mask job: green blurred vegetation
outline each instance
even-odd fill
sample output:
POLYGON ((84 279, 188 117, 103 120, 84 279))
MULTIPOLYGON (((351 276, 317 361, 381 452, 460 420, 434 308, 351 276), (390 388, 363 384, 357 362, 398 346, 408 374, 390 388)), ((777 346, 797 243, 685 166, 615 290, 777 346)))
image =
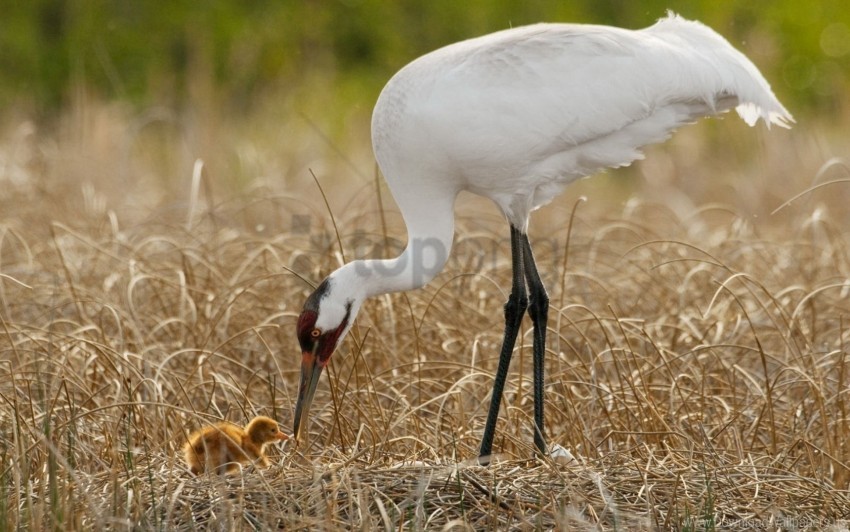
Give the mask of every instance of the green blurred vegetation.
POLYGON ((710 25, 751 56, 767 75, 781 99, 798 115, 811 112, 827 115, 845 108, 850 62, 850 13, 845 0, 802 2, 795 0, 690 0, 678 1, 584 0, 562 1, 540 0, 399 1, 377 0, 287 0, 279 2, 251 0, 168 1, 110 0, 0 0, 0 113, 12 110, 46 118, 71 105, 80 89, 101 101, 123 100, 137 106, 164 105, 180 110, 199 102, 236 113, 252 112, 259 101, 282 97, 308 100, 319 89, 327 113, 350 105, 369 106, 388 77, 412 58, 445 44, 500 29, 540 21, 571 21, 637 28, 649 25, 669 8, 710 25))

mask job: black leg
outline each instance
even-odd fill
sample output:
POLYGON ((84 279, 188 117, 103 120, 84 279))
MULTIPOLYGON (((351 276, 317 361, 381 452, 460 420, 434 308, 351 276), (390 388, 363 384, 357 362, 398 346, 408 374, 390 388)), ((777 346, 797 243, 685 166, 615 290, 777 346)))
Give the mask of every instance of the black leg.
POLYGON ((528 286, 529 296, 529 304, 528 311, 534 327, 533 348, 534 415, 534 442, 540 454, 547 455, 544 427, 544 376, 545 342, 547 326, 549 299, 538 272, 527 235, 522 234, 524 272, 528 286))
POLYGON ((523 244, 522 240, 523 236, 517 228, 511 226, 511 246, 513 275, 512 284, 512 290, 508 300, 504 307, 505 319, 505 329, 496 376, 494 382, 491 402, 480 449, 479 458, 486 458, 490 456, 492 449, 492 445, 504 387, 515 343, 523 316, 528 306, 524 275, 523 244))

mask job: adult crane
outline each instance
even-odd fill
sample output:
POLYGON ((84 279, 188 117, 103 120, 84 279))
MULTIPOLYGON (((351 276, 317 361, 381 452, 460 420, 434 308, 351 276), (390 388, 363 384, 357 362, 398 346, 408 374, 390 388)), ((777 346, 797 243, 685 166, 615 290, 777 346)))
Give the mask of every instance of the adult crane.
POLYGON ((636 31, 596 25, 542 24, 519 27, 452 44, 418 58, 395 74, 380 93, 372 117, 372 143, 378 164, 399 207, 408 231, 408 244, 400 256, 392 259, 354 260, 331 273, 307 299, 297 322, 297 335, 302 351, 301 377, 293 429, 296 439, 303 435, 319 377, 338 344, 348 333, 365 298, 418 288, 432 280, 444 267, 453 242, 455 197, 464 189, 493 200, 509 221, 513 272, 511 293, 504 308, 505 328, 489 411, 479 455, 489 457, 508 368, 523 314, 527 310, 533 325, 534 443, 541 454, 548 452, 544 434, 544 363, 548 298, 535 264, 527 232, 530 212, 549 202, 574 180, 642 158, 641 147, 666 140, 677 127, 733 109, 751 126, 759 120, 787 128, 793 120, 752 62, 708 26, 670 14, 650 27, 636 31))

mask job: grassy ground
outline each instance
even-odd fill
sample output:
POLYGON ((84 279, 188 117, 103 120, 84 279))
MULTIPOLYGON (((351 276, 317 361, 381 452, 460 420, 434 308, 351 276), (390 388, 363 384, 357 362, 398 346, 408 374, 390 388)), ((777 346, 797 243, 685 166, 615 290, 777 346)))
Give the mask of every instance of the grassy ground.
POLYGON ((577 460, 561 464, 534 458, 531 434, 530 334, 527 322, 516 350, 495 445, 498 461, 486 469, 475 465, 501 334, 501 311, 510 277, 506 226, 492 206, 467 196, 461 200, 455 249, 448 267, 427 289, 370 300, 320 385, 313 411, 311 446, 293 454, 288 446, 273 452, 273 467, 225 478, 191 477, 178 452, 189 430, 223 418, 242 424, 255 414, 269 415, 290 428, 300 364, 293 324, 309 289, 346 257, 393 255, 404 243, 404 229, 385 188, 375 189, 367 151, 361 146, 343 161, 302 156, 298 146, 273 157, 269 146, 241 146, 238 158, 252 179, 235 187, 223 167, 206 168, 192 180, 190 149, 169 147, 170 132, 123 143, 138 127, 91 112, 52 136, 21 123, 7 131, 0 146, 0 376, 0 528, 60 529, 336 528, 491 529, 845 529, 850 519, 850 366, 850 252, 846 161, 827 164, 840 135, 752 131, 730 121, 686 130, 633 170, 580 183, 535 218, 532 240, 551 296, 546 414, 550 441, 569 448, 577 460), (307 170, 309 165, 327 190, 338 233, 307 170), (805 189, 809 192, 774 214, 770 212, 805 189), (179 179, 167 181, 164 168, 181 168, 179 179))

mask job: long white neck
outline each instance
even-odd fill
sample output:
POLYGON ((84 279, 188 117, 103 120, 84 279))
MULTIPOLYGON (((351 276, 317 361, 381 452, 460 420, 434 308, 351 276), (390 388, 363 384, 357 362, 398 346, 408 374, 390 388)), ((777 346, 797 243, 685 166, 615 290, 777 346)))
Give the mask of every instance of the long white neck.
MULTIPOLYGON (((397 258, 357 260, 347 263, 329 275, 325 291, 320 298, 316 326, 322 330, 330 330, 336 328, 348 318, 347 326, 340 338, 347 333, 366 298, 389 293, 410 290, 424 286, 442 271, 450 255, 454 233, 454 201, 458 192, 454 185, 439 178, 419 179, 416 174, 407 173, 404 180, 387 179, 388 183, 406 224, 408 235, 408 244, 397 258)), ((397 166, 384 159, 380 167, 392 175, 397 166)))
POLYGON ((428 284, 444 267, 450 255, 454 233, 454 205, 455 191, 443 191, 440 195, 432 194, 404 194, 410 190, 393 191, 402 213, 408 232, 408 242, 403 252, 397 258, 357 260, 348 263, 329 275, 335 288, 350 293, 359 303, 366 298, 389 293, 416 289, 428 284))
POLYGON ((366 298, 389 293, 409 290, 421 287, 430 282, 443 268, 447 260, 451 249, 453 228, 453 220, 449 219, 442 231, 427 236, 421 233, 409 234, 408 245, 398 257, 391 259, 379 259, 357 260, 347 263, 329 275, 326 291, 320 301, 320 313, 315 325, 324 331, 336 328, 347 318, 347 324, 340 338, 345 337, 366 298))
POLYGON ((406 248, 398 257, 390 259, 377 259, 355 260, 346 264, 331 274, 333 284, 351 291, 356 294, 356 299, 363 299, 379 295, 419 288, 429 283, 444 267, 451 251, 453 232, 453 220, 435 222, 428 233, 410 231, 406 248))

